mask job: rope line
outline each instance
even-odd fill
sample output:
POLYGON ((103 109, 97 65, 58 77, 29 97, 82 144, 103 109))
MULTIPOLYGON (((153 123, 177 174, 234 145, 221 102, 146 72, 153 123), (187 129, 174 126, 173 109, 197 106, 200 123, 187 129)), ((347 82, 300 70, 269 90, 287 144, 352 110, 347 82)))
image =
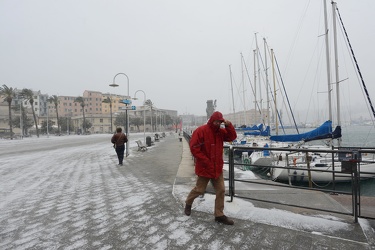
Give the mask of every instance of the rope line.
POLYGON ((355 62, 356 67, 359 75, 361 79, 362 85, 366 94, 367 98, 373 114, 373 115, 375 119, 375 110, 374 108, 370 97, 365 83, 361 72, 357 61, 353 50, 347 33, 344 25, 339 11, 337 7, 336 6, 336 10, 341 24, 347 40, 352 56, 355 62))

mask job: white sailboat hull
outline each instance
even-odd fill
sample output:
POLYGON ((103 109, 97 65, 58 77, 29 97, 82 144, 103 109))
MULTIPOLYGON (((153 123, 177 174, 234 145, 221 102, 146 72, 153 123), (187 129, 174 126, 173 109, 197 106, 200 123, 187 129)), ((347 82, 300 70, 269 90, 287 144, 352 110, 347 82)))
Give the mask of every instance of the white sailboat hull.
MULTIPOLYGON (((327 183, 333 181, 333 178, 337 182, 351 182, 352 178, 351 174, 341 173, 341 164, 336 164, 334 170, 334 177, 332 172, 326 172, 312 171, 315 170, 322 170, 333 171, 331 166, 327 167, 312 167, 310 172, 312 181, 318 183, 327 183)), ((309 182, 309 172, 306 167, 306 170, 291 169, 279 168, 274 168, 272 171, 272 176, 273 180, 276 180, 286 182, 290 181, 293 182, 309 182)), ((375 176, 375 163, 370 163, 372 164, 361 165, 360 169, 360 173, 359 177, 362 179, 373 177, 375 176)))

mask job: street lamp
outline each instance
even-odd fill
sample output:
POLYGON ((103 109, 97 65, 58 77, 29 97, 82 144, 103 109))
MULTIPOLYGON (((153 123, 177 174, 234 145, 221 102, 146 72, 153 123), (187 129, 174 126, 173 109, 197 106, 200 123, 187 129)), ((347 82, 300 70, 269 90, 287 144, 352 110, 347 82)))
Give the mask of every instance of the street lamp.
POLYGON ((49 112, 48 99, 48 95, 47 97, 47 103, 46 101, 47 107, 47 138, 49 138, 49 127, 48 129, 49 125, 48 127, 49 123, 49 112))
POLYGON ((23 100, 21 98, 20 105, 20 123, 21 135, 21 139, 23 139, 23 121, 22 116, 23 118, 22 104, 23 100))
MULTIPOLYGON (((126 105, 125 114, 126 120, 125 129, 125 133, 128 139, 128 142, 126 144, 126 157, 128 157, 129 153, 129 134, 128 129, 129 123, 128 116, 127 107, 129 103, 126 102, 125 105, 126 105)), ((108 86, 114 87, 118 87, 119 85, 115 83, 115 80, 118 75, 125 75, 127 79, 127 97, 130 98, 129 91, 129 77, 124 73, 118 73, 114 76, 113 81, 113 83, 108 86)))
POLYGON ((68 111, 67 122, 67 135, 70 135, 70 120, 72 115, 71 112, 73 110, 69 109, 66 111, 68 111))
POLYGON ((112 107, 113 103, 111 94, 109 99, 110 103, 110 120, 111 124, 110 125, 110 130, 112 134, 113 132, 113 116, 112 112, 113 114, 112 107))
MULTIPOLYGON (((137 90, 134 95, 134 98, 132 99, 137 100, 136 96, 137 92, 143 92, 144 96, 144 104, 146 101, 146 95, 144 91, 142 90, 137 90)), ((146 145, 145 130, 145 110, 143 110, 144 124, 143 129, 144 127, 144 145, 146 145)))

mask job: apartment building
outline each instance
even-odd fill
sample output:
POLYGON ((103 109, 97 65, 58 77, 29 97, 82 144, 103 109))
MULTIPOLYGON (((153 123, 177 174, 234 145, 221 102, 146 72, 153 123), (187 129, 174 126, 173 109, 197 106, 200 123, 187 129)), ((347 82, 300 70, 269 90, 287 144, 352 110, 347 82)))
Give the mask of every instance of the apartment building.
POLYGON ((117 112, 121 112, 125 104, 122 103, 122 100, 127 99, 129 99, 129 97, 123 95, 119 95, 107 93, 103 94, 102 93, 102 113, 105 114, 110 114, 111 110, 110 108, 110 104, 108 103, 103 102, 106 99, 112 100, 112 113, 117 112))
MULTIPOLYGON (((104 94, 98 91, 84 90, 82 97, 85 104, 84 108, 85 113, 85 117, 92 125, 89 131, 92 133, 112 133, 111 128, 111 113, 110 104, 102 101, 108 98, 112 101, 112 123, 114 122, 116 116, 124 112, 125 112, 125 105, 122 101, 125 99, 132 99, 128 96, 106 93, 104 94)), ((75 127, 82 130, 83 114, 81 104, 76 101, 77 96, 58 96, 58 103, 57 110, 60 118, 65 117, 73 122, 75 127)), ((40 126, 43 120, 44 121, 48 119, 54 121, 57 125, 56 114, 56 109, 55 104, 48 101, 49 97, 47 94, 42 94, 41 91, 34 91, 34 110, 37 117, 37 121, 40 126)), ((159 109, 153 106, 152 113, 155 118, 153 124, 161 127, 166 116, 177 117, 177 111, 173 110, 159 109)), ((151 117, 151 109, 147 106, 140 106, 133 110, 128 110, 129 117, 134 116, 147 117, 151 117)), ((0 110, 0 128, 5 128, 9 127, 9 117, 6 103, 2 103, 0 110)), ((31 114, 31 104, 18 95, 12 100, 12 106, 16 106, 21 105, 22 102, 23 107, 29 109, 28 114, 31 114)), ((138 128, 130 126, 130 131, 135 131, 140 129, 138 128)), ((17 114, 17 111, 12 111, 14 118, 17 114)), ((150 125, 146 126, 146 130, 150 130, 150 125)), ((112 124, 112 131, 115 126, 112 124)))
POLYGON ((265 108, 262 113, 254 109, 250 110, 242 111, 234 113, 226 114, 224 114, 224 117, 232 122, 232 124, 233 124, 238 127, 244 125, 248 125, 246 126, 262 123, 263 121, 267 121, 267 111, 265 108))

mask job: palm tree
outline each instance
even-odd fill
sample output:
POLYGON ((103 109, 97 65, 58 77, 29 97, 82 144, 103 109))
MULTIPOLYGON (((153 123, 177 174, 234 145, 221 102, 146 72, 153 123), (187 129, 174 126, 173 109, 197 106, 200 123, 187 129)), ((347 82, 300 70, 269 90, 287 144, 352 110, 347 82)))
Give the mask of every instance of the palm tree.
POLYGON ((81 108, 82 106, 83 118, 83 133, 86 134, 86 128, 85 123, 86 125, 85 114, 84 109, 85 105, 84 98, 82 97, 77 97, 74 102, 76 102, 80 103, 81 108))
POLYGON ((111 123, 110 127, 111 129, 111 134, 113 131, 112 123, 113 125, 112 118, 112 106, 113 100, 109 97, 107 97, 101 102, 105 103, 109 103, 110 107, 110 119, 111 123))
POLYGON ((34 108, 34 94, 32 90, 24 88, 21 92, 21 94, 23 97, 25 99, 30 103, 33 115, 34 121, 35 124, 37 137, 39 138, 39 132, 38 125, 34 108))
POLYGON ((151 131, 154 131, 153 127, 152 118, 152 114, 153 116, 152 112, 153 102, 149 99, 148 99, 144 102, 144 106, 145 105, 150 107, 151 116, 150 114, 151 120, 151 131))
POLYGON ((54 104, 56 111, 57 124, 58 128, 58 134, 60 134, 60 128, 61 128, 58 112, 58 107, 59 101, 57 96, 55 95, 53 95, 48 98, 48 100, 49 102, 54 104))
POLYGON ((11 104, 13 99, 16 95, 16 90, 11 87, 9 87, 4 84, 1 88, 0 86, 0 96, 2 96, 4 97, 6 102, 8 102, 9 118, 10 136, 11 139, 13 139, 12 122, 11 108, 11 104))

